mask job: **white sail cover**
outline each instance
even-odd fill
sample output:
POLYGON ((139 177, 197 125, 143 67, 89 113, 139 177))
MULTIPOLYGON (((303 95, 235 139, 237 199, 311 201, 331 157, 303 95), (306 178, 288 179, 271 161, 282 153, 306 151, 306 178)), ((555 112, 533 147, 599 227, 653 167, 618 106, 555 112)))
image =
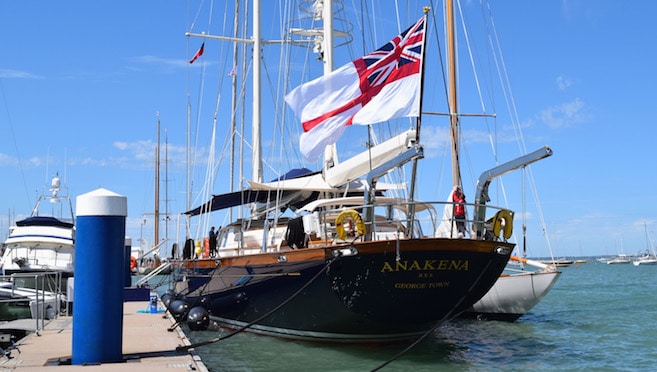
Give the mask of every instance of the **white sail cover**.
MULTIPOLYGON (((313 174, 313 175, 291 179, 282 180, 265 183, 260 183, 252 181, 247 181, 250 189, 263 191, 268 190, 300 190, 326 192, 336 192, 345 191, 341 188, 333 187, 326 182, 321 174, 313 174)), ((400 190, 406 187, 402 184, 393 184, 381 182, 377 183, 376 190, 400 190)), ((365 185, 363 180, 354 180, 348 183, 347 191, 361 191, 365 190, 365 185)))
POLYGON ((416 140, 416 132, 413 130, 409 130, 340 163, 336 166, 325 171, 325 180, 328 185, 335 186, 340 185, 367 174, 370 170, 374 169, 402 153, 412 146, 416 140))

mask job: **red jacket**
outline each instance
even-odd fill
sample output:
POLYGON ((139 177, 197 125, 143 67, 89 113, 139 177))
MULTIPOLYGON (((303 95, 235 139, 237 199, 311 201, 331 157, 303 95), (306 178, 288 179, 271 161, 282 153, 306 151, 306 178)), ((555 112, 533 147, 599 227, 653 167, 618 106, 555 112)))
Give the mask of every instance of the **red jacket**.
POLYGON ((454 203, 458 203, 459 204, 454 204, 454 216, 465 216, 465 205, 461 203, 465 203, 465 195, 464 195, 460 192, 456 190, 453 193, 452 198, 454 203))

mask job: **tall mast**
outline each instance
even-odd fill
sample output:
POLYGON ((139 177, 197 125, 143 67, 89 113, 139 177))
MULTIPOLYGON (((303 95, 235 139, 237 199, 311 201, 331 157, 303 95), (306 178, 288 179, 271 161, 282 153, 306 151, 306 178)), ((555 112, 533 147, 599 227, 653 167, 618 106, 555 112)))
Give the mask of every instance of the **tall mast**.
POLYGON ((334 45, 333 36, 333 11, 332 0, 324 0, 323 11, 323 19, 324 49, 323 47, 324 62, 323 71, 325 75, 330 74, 333 70, 334 61, 333 54, 334 45))
POLYGON ((159 194, 160 152, 160 126, 159 113, 157 113, 158 120, 157 121, 157 141, 155 159, 155 184, 154 217, 154 239, 153 244, 156 245, 159 243, 159 194))
POLYGON ((261 89, 260 85, 261 71, 261 46, 262 42, 261 37, 260 12, 261 14, 260 4, 260 0, 254 0, 253 5, 253 39, 254 43, 253 48, 253 74, 254 86, 253 90, 252 123, 252 139, 253 143, 252 162, 252 181, 258 182, 262 182, 261 136, 261 89))
MULTIPOLYGON (((334 60, 333 56, 334 47, 333 6, 333 0, 324 0, 323 3, 322 13, 323 23, 323 45, 322 49, 323 61, 323 74, 326 75, 333 71, 334 60)), ((338 164, 336 144, 332 144, 325 147, 324 154, 324 162, 323 167, 325 170, 338 164)))
POLYGON ((169 201, 168 196, 168 143, 168 133, 165 128, 165 240, 168 240, 168 232, 169 214, 168 205, 169 201))
MULTIPOLYGON (((423 9, 425 26, 425 35, 423 39, 422 54, 422 61, 420 74, 420 108, 418 117, 416 119, 416 140, 420 143, 420 138, 422 115, 422 104, 423 98, 425 66, 426 56, 427 33, 426 31, 428 27, 428 12, 432 9, 426 5, 423 9)), ((418 159, 414 159, 412 163, 412 176, 409 193, 409 198, 414 201, 417 173, 418 159)))
MULTIPOLYGON (((235 156, 235 142, 237 107, 237 74, 233 74, 231 78, 231 112, 230 159, 229 191, 231 194, 234 190, 234 178, 235 156)), ((240 0, 235 1, 234 30, 233 36, 236 40, 239 35, 239 10, 240 0)), ((238 52, 239 50, 238 43, 233 43, 233 68, 236 69, 238 61, 238 52)), ((233 208, 228 209, 229 215, 229 220, 233 220, 232 214, 233 208)))
POLYGON ((457 92, 456 51, 456 37, 455 33, 453 1, 449 0, 445 2, 446 33, 447 41, 448 62, 449 92, 448 94, 451 138, 452 168, 452 176, 454 186, 461 186, 461 180, 459 158, 459 120, 457 102, 457 92))

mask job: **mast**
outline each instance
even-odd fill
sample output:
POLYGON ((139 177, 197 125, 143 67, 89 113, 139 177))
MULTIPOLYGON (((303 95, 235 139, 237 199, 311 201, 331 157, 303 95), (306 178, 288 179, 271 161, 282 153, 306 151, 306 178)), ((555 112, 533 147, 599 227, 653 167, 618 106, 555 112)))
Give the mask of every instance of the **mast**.
POLYGON ((154 239, 153 244, 156 245, 159 243, 159 179, 160 157, 160 128, 159 111, 157 114, 158 119, 157 122, 157 141, 155 157, 155 185, 154 208, 154 239))
POLYGON ((323 52, 324 60, 323 73, 326 75, 333 71, 333 66, 334 62, 333 53, 334 44, 333 37, 333 9, 332 0, 324 0, 323 11, 323 20, 324 48, 323 52))
POLYGON ((459 160, 459 120, 457 102, 457 92, 456 51, 456 37, 455 33, 453 1, 449 0, 445 2, 446 33, 447 43, 447 56, 449 87, 448 97, 450 122, 452 163, 452 170, 453 186, 461 186, 461 180, 459 160))
MULTIPOLYGON (((423 97, 426 54, 426 48, 427 40, 426 31, 428 27, 428 12, 432 9, 426 5, 423 9, 425 26, 425 35, 423 39, 422 54, 422 61, 420 74, 420 106, 419 115, 416 119, 416 140, 420 142, 421 125, 422 117, 422 105, 423 97)), ((418 160, 417 158, 412 161, 411 183, 410 185, 409 196, 410 200, 414 200, 417 177, 418 160)), ((415 216, 415 204, 410 204, 410 212, 411 220, 414 220, 415 216)), ((411 229, 411 235, 413 232, 411 229)))
POLYGON ((260 5, 260 0, 254 0, 253 5, 253 39, 254 43, 253 48, 253 76, 254 86, 253 90, 252 123, 252 139, 253 143, 252 160, 252 180, 256 182, 262 182, 261 136, 261 85, 260 81, 261 77, 261 44, 262 46, 260 16, 261 12, 260 5))
MULTIPOLYGON (((333 20, 333 0, 324 0, 322 9, 323 27, 322 33, 323 35, 323 47, 321 51, 323 58, 323 74, 327 75, 333 71, 334 59, 334 41, 333 37, 334 33, 333 20)), ((325 147, 323 169, 325 170, 337 165, 338 161, 336 144, 332 144, 325 147)))
POLYGON ((168 133, 165 127, 165 240, 168 240, 169 217, 169 212, 168 208, 169 204, 168 193, 168 140, 168 133))
MULTIPOLYGON (((237 74, 233 74, 231 81, 231 115, 230 158, 229 192, 234 192, 234 178, 235 156, 235 144, 236 122, 237 98, 237 74)), ((239 7, 240 3, 239 0, 235 2, 234 24, 233 22, 234 30, 233 37, 237 39, 239 35, 239 7)), ((233 68, 237 69, 239 47, 237 43, 233 43, 233 68)), ((228 212, 229 214, 229 220, 233 220, 232 214, 233 208, 230 208, 228 212)))

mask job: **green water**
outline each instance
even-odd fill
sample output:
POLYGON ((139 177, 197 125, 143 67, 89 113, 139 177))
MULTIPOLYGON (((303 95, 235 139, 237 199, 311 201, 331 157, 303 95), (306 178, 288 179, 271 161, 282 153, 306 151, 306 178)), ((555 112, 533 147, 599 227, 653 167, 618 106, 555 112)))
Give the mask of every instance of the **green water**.
MULTIPOLYGON (((459 320, 443 325, 432 335, 398 359, 385 366, 384 371, 430 371, 445 370, 470 371, 493 370, 653 370, 657 359, 657 266, 607 265, 589 259, 589 263, 562 269, 564 273, 550 293, 532 311, 513 323, 491 321, 459 320)), ((318 344, 290 341, 244 333, 220 342, 198 348, 197 351, 211 371, 366 371, 375 369, 387 362, 408 345, 404 344, 378 346, 318 344)), ((192 342, 208 340, 227 334, 226 330, 213 327, 206 331, 190 331, 184 327, 192 342)))

